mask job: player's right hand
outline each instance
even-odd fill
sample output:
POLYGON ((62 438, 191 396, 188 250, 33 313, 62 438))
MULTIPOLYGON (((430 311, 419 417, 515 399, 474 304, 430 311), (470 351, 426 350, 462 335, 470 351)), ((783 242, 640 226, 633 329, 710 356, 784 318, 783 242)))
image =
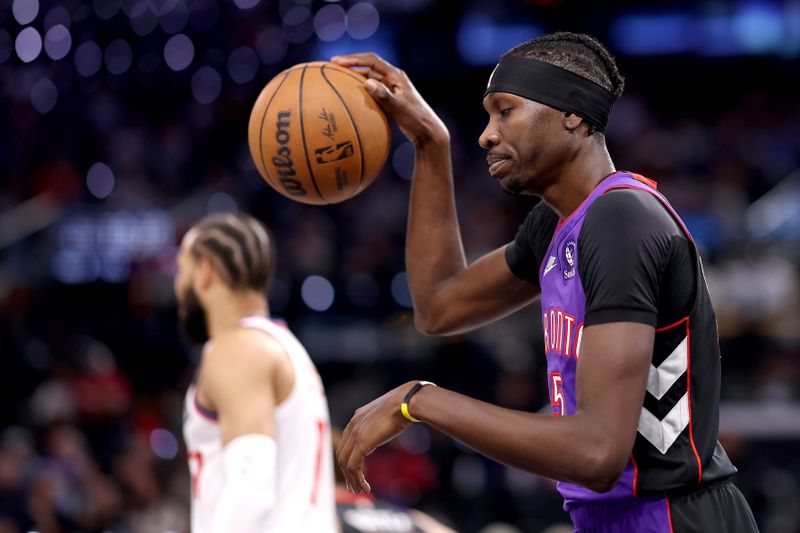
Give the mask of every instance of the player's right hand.
POLYGON ((420 146, 430 141, 449 141, 449 133, 443 122, 417 91, 405 73, 376 54, 371 52, 335 56, 330 61, 341 66, 354 68, 369 78, 365 84, 366 89, 376 99, 386 112, 393 116, 404 135, 416 146, 420 146))
POLYGON ((411 381, 392 390, 357 410, 344 431, 336 452, 337 460, 342 470, 348 487, 353 493, 370 492, 371 488, 364 475, 364 459, 378 447, 394 438, 413 423, 401 415, 400 406, 406 394, 417 382, 411 381))

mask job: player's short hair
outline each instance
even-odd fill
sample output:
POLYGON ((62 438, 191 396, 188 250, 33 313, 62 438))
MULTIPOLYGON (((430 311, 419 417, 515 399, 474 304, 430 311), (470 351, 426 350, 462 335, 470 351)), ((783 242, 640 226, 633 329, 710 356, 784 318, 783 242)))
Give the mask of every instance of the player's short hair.
POLYGON ((226 284, 234 290, 248 289, 261 291, 265 289, 274 272, 275 264, 275 250, 271 236, 266 227, 253 217, 243 213, 232 214, 228 213, 208 216, 200 221, 191 229, 197 233, 190 246, 190 253, 197 259, 204 257, 208 259, 226 284))
MULTIPOLYGON (((532 39, 513 48, 501 57, 517 57, 531 59, 549 63, 579 75, 596 83, 611 92, 618 99, 624 91, 624 78, 620 72, 613 57, 604 45, 595 38, 585 34, 579 34, 568 32, 557 32, 532 39)), ((596 128, 590 125, 590 134, 600 133, 596 128)))

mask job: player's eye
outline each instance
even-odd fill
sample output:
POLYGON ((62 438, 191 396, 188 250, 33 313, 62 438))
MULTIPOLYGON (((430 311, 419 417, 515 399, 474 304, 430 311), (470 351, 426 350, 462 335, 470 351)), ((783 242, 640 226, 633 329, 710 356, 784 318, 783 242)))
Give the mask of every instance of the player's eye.
POLYGON ((512 108, 510 107, 506 108, 501 109, 500 114, 501 116, 505 117, 511 112, 512 108))

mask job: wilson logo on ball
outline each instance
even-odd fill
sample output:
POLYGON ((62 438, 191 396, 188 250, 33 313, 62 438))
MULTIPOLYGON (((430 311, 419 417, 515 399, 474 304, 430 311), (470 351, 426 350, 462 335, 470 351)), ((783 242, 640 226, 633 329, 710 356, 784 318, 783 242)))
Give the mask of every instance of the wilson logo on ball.
POLYGON ((291 139, 289 131, 290 125, 291 111, 279 111, 277 114, 276 130, 275 139, 280 146, 272 158, 272 162, 278 171, 279 179, 281 183, 289 194, 298 196, 302 196, 307 194, 300 181, 293 178, 296 174, 291 150, 288 145, 291 139))
POLYGON ((315 149, 315 154, 316 162, 321 164, 335 162, 350 157, 354 155, 354 148, 353 143, 349 141, 347 141, 331 146, 327 146, 315 149))

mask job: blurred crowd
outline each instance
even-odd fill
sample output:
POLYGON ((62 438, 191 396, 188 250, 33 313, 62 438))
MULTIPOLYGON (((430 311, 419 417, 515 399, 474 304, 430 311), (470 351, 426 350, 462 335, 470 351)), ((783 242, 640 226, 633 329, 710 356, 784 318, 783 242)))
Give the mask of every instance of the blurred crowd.
MULTIPOLYGON (((134 4, 72 20, 72 52, 64 61, 0 59, 0 360, 0 532, 187 532, 189 480, 181 434, 182 396, 193 375, 198 349, 184 343, 177 328, 172 287, 175 249, 184 230, 209 212, 243 209, 266 221, 277 241, 279 268, 269 294, 272 313, 283 318, 306 345, 325 382, 334 424, 345 426, 354 409, 401 382, 418 377, 508 407, 537 411, 548 403, 540 323, 531 307, 472 334, 443 339, 423 337, 413 327, 402 253, 414 150, 395 129, 392 152, 379 179, 360 196, 337 206, 313 207, 295 204, 270 190, 252 165, 245 138, 250 105, 267 79, 294 62, 325 57, 286 26, 280 55, 263 35, 257 18, 240 14, 237 6, 195 1, 188 4, 195 62, 223 72, 235 32, 196 23, 212 9, 258 52, 260 63, 250 80, 235 68, 210 101, 190 72, 133 61, 130 71, 83 73, 68 64, 81 37, 94 30, 100 46, 120 32, 130 36, 135 60, 156 36, 125 24, 134 4), (42 75, 58 88, 57 104, 43 113, 30 91, 42 75)), ((800 107, 793 89, 800 80, 800 61, 762 57, 741 61, 683 57, 617 58, 629 84, 609 126, 608 143, 617 168, 633 170, 657 180, 701 246, 705 271, 718 316, 723 357, 723 441, 740 472, 735 481, 750 502, 763 532, 800 532, 800 337, 800 107)), ((401 506, 417 506, 463 532, 540 532, 568 521, 552 481, 500 466, 436 432, 417 426, 370 458, 367 471, 376 494, 401 506)), ((445 66, 420 53, 419 39, 448 55, 454 36, 432 30, 454 13, 442 3, 406 0, 402 13, 375 2, 383 17, 376 35, 390 35, 397 46, 386 52, 404 68, 451 129, 460 224, 469 259, 509 242, 535 199, 505 196, 488 176, 477 141, 485 116, 479 101, 491 67, 466 66, 455 54, 445 66)), ((318 8, 317 2, 264 2, 254 11, 272 25, 293 6, 318 8)), ((4 12, 1 26, 12 36, 22 26, 4 12)), ((39 21, 57 4, 41 2, 39 21)), ((77 3, 66 2, 64 12, 81 11, 77 3)))

